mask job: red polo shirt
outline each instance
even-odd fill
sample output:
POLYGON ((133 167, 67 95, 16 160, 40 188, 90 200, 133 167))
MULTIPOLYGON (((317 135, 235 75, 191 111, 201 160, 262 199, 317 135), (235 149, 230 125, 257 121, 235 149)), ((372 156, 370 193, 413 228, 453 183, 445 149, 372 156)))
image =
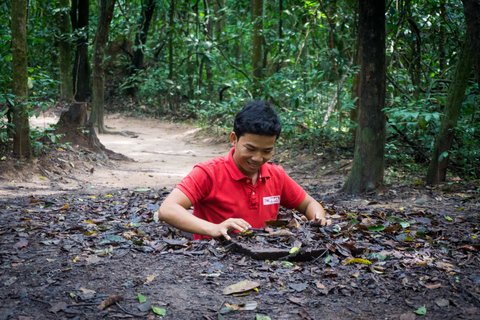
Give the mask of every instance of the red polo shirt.
MULTIPOLYGON (((218 224, 229 218, 241 218, 248 222, 253 228, 260 228, 265 226, 265 221, 276 219, 280 205, 288 209, 297 208, 306 197, 306 192, 286 174, 282 167, 266 162, 260 169, 259 176, 255 185, 252 185, 251 178, 246 177, 237 167, 233 159, 234 147, 226 157, 215 158, 205 162, 197 164, 189 174, 177 186, 190 200, 194 207, 194 216, 218 224)), ((194 239, 203 239, 203 236, 195 235, 194 239)))

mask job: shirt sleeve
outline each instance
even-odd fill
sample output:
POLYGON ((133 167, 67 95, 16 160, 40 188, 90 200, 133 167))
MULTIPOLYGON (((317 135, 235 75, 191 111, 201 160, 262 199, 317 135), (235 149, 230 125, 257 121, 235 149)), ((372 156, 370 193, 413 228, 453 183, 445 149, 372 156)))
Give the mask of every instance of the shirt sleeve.
POLYGON ((293 209, 299 206, 305 198, 306 194, 305 190, 297 183, 282 169, 284 177, 284 181, 281 198, 281 202, 280 204, 284 207, 288 209, 293 209))
POLYGON ((194 205, 209 195, 212 188, 212 179, 203 168, 199 166, 195 166, 192 170, 176 187, 184 193, 194 205))

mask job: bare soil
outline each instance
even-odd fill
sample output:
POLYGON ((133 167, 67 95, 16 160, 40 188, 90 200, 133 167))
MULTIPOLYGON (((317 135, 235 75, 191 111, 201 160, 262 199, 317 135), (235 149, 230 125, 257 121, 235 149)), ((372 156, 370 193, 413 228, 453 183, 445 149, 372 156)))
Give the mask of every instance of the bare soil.
POLYGON ((219 240, 193 242, 155 217, 156 210, 175 184, 198 162, 224 154, 228 151, 227 136, 211 136, 191 126, 140 118, 133 119, 115 115, 107 118, 106 124, 119 130, 135 132, 127 137, 120 135, 101 135, 100 139, 108 148, 129 156, 134 162, 109 160, 80 149, 63 147, 41 159, 24 164, 4 161, 0 183, 0 283, 4 289, 0 291, 0 319, 247 319, 478 319, 480 307, 479 183, 456 179, 435 187, 429 187, 414 179, 389 179, 385 189, 378 193, 353 197, 339 192, 349 160, 313 158, 300 151, 286 153, 279 150, 273 161, 285 165, 287 171, 315 198, 323 203, 334 223, 329 229, 300 222, 295 212, 282 210, 281 215, 291 227, 276 226, 236 237, 232 243, 219 240), (226 287, 247 280, 257 289, 247 290, 240 295, 223 294, 226 287), (115 302, 102 310, 97 307, 112 295, 115 302))

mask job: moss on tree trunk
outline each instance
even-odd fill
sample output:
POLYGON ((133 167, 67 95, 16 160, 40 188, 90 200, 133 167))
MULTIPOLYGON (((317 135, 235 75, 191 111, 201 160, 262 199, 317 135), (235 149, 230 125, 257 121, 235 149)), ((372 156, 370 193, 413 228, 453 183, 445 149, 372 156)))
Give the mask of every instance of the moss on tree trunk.
POLYGON ((99 133, 103 133, 105 131, 104 122, 104 79, 105 78, 104 71, 104 62, 105 48, 108 37, 109 29, 113 14, 115 0, 101 0, 100 15, 96 34, 94 52, 93 84, 93 89, 92 110, 90 120, 93 124, 98 126, 99 133))
POLYGON ((70 33, 70 18, 67 10, 69 7, 69 0, 60 0, 60 6, 64 11, 60 11, 59 16, 60 37, 59 44, 59 62, 60 84, 60 97, 65 100, 69 101, 73 100, 73 84, 71 76, 71 46, 68 40, 68 33, 70 33))
POLYGON ((385 1, 381 0, 370 1, 361 0, 359 4, 359 28, 361 55, 361 60, 358 126, 352 170, 343 189, 346 193, 355 194, 377 189, 383 181, 385 143, 386 129, 386 117, 383 111, 385 100, 385 84, 386 80, 385 69, 385 1))
POLYGON ((463 101, 469 78, 471 74, 473 63, 473 56, 468 35, 467 35, 457 63, 453 79, 449 91, 445 108, 445 115, 442 120, 439 132, 435 142, 431 161, 428 168, 426 179, 427 184, 435 184, 441 181, 445 181, 448 161, 449 157, 442 154, 451 150, 455 133, 454 133, 461 110, 463 101))
POLYGON ((27 17, 27 0, 16 0, 12 2, 12 52, 13 58, 12 62, 13 76, 13 81, 12 92, 15 96, 15 104, 13 110, 13 123, 15 127, 15 133, 13 143, 13 151, 15 156, 21 159, 29 158, 31 153, 28 109, 27 111, 28 86, 27 39, 26 25, 27 17))

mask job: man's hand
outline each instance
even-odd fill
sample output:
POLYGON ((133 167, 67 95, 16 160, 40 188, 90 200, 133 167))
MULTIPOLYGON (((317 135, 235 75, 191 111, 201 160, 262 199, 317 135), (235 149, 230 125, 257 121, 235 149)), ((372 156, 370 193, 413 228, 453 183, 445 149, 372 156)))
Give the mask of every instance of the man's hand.
POLYGON ((214 227, 209 235, 210 236, 216 238, 222 236, 223 236, 228 240, 232 239, 231 238, 227 233, 231 230, 237 230, 241 232, 249 229, 251 226, 249 223, 242 219, 240 219, 230 218, 217 225, 214 225, 214 227))
MULTIPOLYGON (((310 220, 312 223, 321 225, 322 226, 326 226, 331 225, 332 221, 323 217, 322 217, 320 213, 316 213, 318 214, 315 214, 314 219, 310 220)), ((302 221, 308 221, 308 218, 304 216, 301 217, 302 221)))

